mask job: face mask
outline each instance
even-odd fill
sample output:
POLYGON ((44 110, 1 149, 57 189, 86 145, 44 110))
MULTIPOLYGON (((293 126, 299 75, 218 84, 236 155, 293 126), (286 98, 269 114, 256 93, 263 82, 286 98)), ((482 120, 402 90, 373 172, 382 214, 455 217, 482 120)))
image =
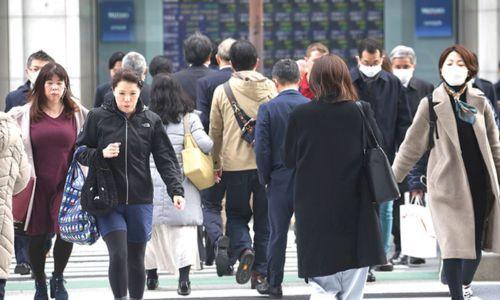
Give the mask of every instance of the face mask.
POLYGON ((373 77, 377 75, 382 69, 381 65, 369 66, 365 66, 367 65, 360 64, 359 67, 360 72, 362 72, 365 76, 369 77, 373 77))
POLYGON ((28 72, 28 79, 32 85, 34 85, 37 78, 40 72, 41 71, 38 71, 34 72, 28 72))
POLYGON ((452 86, 460 86, 464 84, 468 75, 468 69, 464 66, 456 66, 454 65, 450 66, 444 65, 441 70, 441 74, 446 83, 452 86))
POLYGON ((407 87, 409 82, 413 75, 414 71, 413 67, 408 69, 394 69, 393 72, 394 75, 399 78, 403 86, 407 87))

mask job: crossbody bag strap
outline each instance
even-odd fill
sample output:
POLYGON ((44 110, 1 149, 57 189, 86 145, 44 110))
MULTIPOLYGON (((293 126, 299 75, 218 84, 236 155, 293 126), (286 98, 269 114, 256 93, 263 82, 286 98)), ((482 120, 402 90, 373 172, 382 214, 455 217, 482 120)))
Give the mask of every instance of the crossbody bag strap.
POLYGON ((191 133, 189 123, 189 113, 186 113, 183 117, 184 138, 183 143, 184 147, 182 148, 186 149, 188 145, 187 146, 189 136, 191 136, 191 133))
POLYGON ((239 126, 241 129, 245 128, 247 122, 252 119, 239 107, 233 92, 230 86, 229 82, 227 82, 223 84, 223 86, 224 90, 232 107, 239 126))
MULTIPOLYGON (((369 136, 376 147, 380 147, 380 146, 372 128, 367 119, 361 102, 360 101, 356 101, 356 105, 362 116, 363 122, 363 127, 368 129, 369 136)), ((363 133, 365 136, 365 131, 363 133)), ((366 145, 365 148, 366 150, 366 145)))

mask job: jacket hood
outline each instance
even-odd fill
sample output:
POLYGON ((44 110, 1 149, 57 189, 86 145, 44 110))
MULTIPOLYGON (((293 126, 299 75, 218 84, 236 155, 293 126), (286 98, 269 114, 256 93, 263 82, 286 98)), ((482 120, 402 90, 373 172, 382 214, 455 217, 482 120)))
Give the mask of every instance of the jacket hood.
POLYGON ((256 102, 261 102, 269 99, 270 91, 276 90, 274 83, 266 77, 259 73, 255 71, 241 71, 233 73, 231 83, 231 88, 246 96, 250 99, 256 102))
POLYGON ((16 139, 21 135, 20 131, 17 126, 11 118, 4 112, 0 112, 0 153, 2 153, 8 149, 8 148, 16 143, 16 139))

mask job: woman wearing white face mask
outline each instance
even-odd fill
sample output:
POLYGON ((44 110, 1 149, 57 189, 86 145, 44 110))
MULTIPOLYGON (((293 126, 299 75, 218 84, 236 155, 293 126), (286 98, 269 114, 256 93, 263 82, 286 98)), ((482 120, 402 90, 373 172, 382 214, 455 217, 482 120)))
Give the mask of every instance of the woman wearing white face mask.
POLYGON ((412 125, 409 129, 393 164, 393 169, 397 179, 401 181, 429 146, 428 136, 432 137, 433 145, 430 152, 427 174, 428 190, 430 197, 429 203, 439 245, 441 249, 443 261, 443 270, 453 299, 470 299, 472 292, 470 285, 481 259, 481 250, 500 252, 500 210, 498 172, 500 171, 500 147, 498 130, 495 124, 493 112, 482 92, 467 85, 467 81, 476 75, 477 71, 472 52, 459 44, 446 49, 442 54, 439 61, 439 68, 443 82, 432 93, 433 109, 429 109, 429 101, 425 97, 421 102, 412 125), (435 132, 430 132, 430 112, 437 116, 435 132))

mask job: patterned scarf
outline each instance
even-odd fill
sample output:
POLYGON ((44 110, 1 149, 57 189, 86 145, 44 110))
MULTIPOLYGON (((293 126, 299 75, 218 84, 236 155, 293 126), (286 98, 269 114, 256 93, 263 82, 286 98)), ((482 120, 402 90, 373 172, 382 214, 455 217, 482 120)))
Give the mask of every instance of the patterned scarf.
POLYGON ((444 85, 445 89, 450 96, 454 99, 454 108, 457 114, 458 118, 467 123, 473 125, 476 119, 475 113, 477 113, 477 109, 473 106, 467 103, 460 100, 461 95, 466 91, 467 85, 466 85, 461 89, 457 92, 456 92, 450 87, 445 83, 444 85))

